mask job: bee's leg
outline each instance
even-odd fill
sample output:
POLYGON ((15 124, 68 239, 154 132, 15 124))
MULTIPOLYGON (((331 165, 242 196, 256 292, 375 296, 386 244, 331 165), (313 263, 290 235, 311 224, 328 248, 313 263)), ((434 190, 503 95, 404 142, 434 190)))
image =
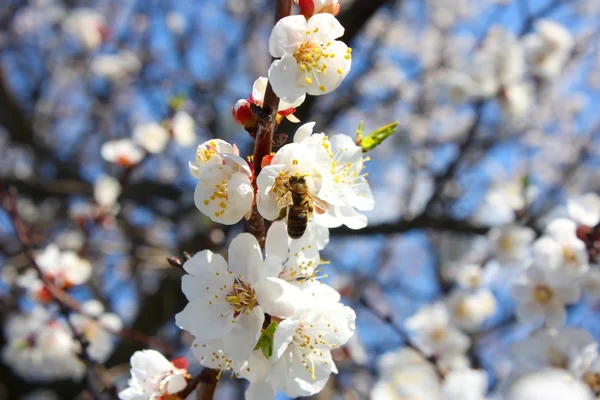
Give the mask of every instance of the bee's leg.
POLYGON ((285 207, 281 209, 278 218, 274 221, 278 221, 284 219, 287 215, 287 208, 289 207, 285 207))

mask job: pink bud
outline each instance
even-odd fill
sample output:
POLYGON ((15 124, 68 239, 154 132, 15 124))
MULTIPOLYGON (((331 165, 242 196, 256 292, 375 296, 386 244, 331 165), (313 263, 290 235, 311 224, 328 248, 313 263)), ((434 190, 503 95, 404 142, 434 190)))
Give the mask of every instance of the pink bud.
POLYGON ((250 102, 241 98, 234 106, 232 109, 232 114, 235 121, 246 128, 250 127, 254 127, 256 124, 256 118, 253 114, 250 107, 250 102))
POLYGON ((311 17, 316 14, 323 13, 329 13, 335 16, 339 14, 340 9, 340 5, 338 0, 294 0, 299 7, 301 13, 307 20, 311 17))

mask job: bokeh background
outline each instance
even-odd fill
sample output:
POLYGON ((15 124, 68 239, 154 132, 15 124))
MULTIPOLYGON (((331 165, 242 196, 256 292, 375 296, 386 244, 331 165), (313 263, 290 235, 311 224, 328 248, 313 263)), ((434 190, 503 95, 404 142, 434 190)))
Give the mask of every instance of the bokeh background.
MULTIPOLYGON (((316 121, 316 132, 353 134, 362 120, 366 131, 399 120, 398 133, 371 153, 366 170, 377 204, 369 214, 369 226, 361 231, 335 228, 321 258, 332 262, 326 267, 327 281, 344 295, 343 301, 357 310, 357 333, 351 344, 336 355, 340 372, 319 398, 365 399, 378 376, 377 358, 403 345, 389 319, 399 324, 423 305, 444 297, 452 288, 452 269, 463 263, 488 263, 486 280, 497 299, 496 311, 472 337, 473 347, 468 353, 474 365, 487 369, 492 379, 506 367, 506 347, 528 333, 517 326, 506 280, 515 272, 490 260, 486 234, 492 227, 517 219, 539 231, 543 219, 570 194, 600 189, 600 96, 600 3, 595 0, 343 0, 339 20, 347 30, 342 39, 353 48, 353 69, 340 88, 328 96, 310 97, 295 113, 303 122, 316 121), (543 82, 531 77, 532 104, 525 112, 510 114, 503 108, 502 95, 453 103, 447 84, 449 71, 468 69, 488 34, 499 26, 520 38, 532 32, 543 17, 563 24, 572 34, 576 44, 560 76, 543 82), (494 202, 491 194, 511 185, 536 190, 523 215, 516 216, 510 204, 494 202)), ((251 154, 252 139, 231 117, 231 108, 239 98, 247 98, 257 76, 265 76, 269 65, 268 36, 273 24, 274 2, 265 0, 3 0, 0 5, 0 185, 18 189, 20 214, 28 226, 36 249, 55 242, 63 249, 73 249, 93 263, 93 280, 71 292, 80 301, 95 297, 122 318, 127 329, 167 344, 173 355, 188 355, 190 337, 175 327, 174 316, 186 303, 180 289, 181 271, 168 265, 166 257, 208 249, 221 253, 241 227, 216 225, 193 206, 194 181, 186 164, 195 157, 195 145, 215 137, 237 144, 244 156, 251 154), (168 121, 179 108, 195 120, 196 143, 188 148, 172 142, 163 153, 151 155, 130 173, 102 159, 99 147, 108 140, 131 137, 136 124, 168 121), (90 218, 94 204, 94 182, 108 174, 124 182, 118 209, 101 218, 90 218), (85 39, 69 28, 69 17, 83 9, 94 10, 104 18, 97 36, 85 39)), ((13 282, 28 264, 6 212, 0 209, 0 303, 3 322, 16 309, 30 309, 33 303, 13 282)), ((41 383, 22 380, 6 365, 0 365, 0 399, 17 399, 41 388, 49 388, 61 399, 75 398, 85 391, 86 381, 41 383)), ((122 386, 128 377, 130 355, 151 345, 121 337, 101 373, 122 386)), ((593 303, 570 308, 568 324, 584 327, 600 338, 599 314, 593 303)), ((223 399, 239 398, 244 389, 242 381, 223 379, 216 395, 223 399)), ((297 127, 285 121, 278 131, 292 134, 297 127)), ((192 370, 200 369, 189 356, 192 370)))

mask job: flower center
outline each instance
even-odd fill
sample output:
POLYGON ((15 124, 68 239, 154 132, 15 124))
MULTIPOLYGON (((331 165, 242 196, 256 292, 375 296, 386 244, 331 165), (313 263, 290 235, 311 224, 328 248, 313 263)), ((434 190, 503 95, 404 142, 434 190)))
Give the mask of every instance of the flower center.
POLYGON ((500 243, 500 248, 505 252, 509 252, 513 250, 515 246, 515 241, 512 235, 505 235, 501 238, 500 243))
POLYGON ((431 334, 431 337, 434 342, 439 343, 443 342, 446 338, 447 336, 447 332, 445 329, 441 328, 436 328, 438 329, 433 330, 431 334))
POLYGON ((319 62, 324 58, 335 56, 323 52, 323 50, 327 48, 330 43, 325 45, 316 43, 311 41, 305 41, 294 51, 294 56, 302 71, 310 71, 315 68, 326 70, 326 65, 319 66, 319 62))
POLYGON ((464 299, 458 303, 458 304, 455 311, 456 316, 461 319, 467 318, 469 315, 469 308, 467 303, 464 299))
POLYGON ((563 252, 563 256, 564 258, 567 263, 574 263, 577 261, 577 257, 574 251, 569 247, 564 247, 563 252))
POLYGON ((250 285, 237 279, 233 285, 233 290, 225 298, 228 303, 234 307, 234 318, 243 313, 249 315, 251 310, 258 304, 255 292, 250 285))
POLYGON ((533 293, 533 297, 535 301, 543 305, 547 304, 551 301, 554 296, 553 291, 548 287, 544 285, 539 285, 534 289, 533 293))
POLYGON ((549 362, 553 367, 561 369, 568 369, 569 360, 567 356, 561 350, 551 347, 547 350, 547 354, 549 362))

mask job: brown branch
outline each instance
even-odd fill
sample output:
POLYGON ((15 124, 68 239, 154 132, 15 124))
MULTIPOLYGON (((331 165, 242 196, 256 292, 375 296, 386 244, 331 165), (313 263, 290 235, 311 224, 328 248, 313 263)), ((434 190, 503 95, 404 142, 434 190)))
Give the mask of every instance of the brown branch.
POLYGON ((443 378, 445 376, 445 372, 439 366, 435 355, 428 355, 417 345, 412 340, 405 329, 396 322, 391 312, 386 308, 385 312, 381 305, 374 306, 365 296, 361 296, 359 300, 361 304, 365 307, 375 316, 385 323, 399 335, 405 345, 417 352, 423 359, 432 364, 439 378, 443 378))
POLYGON ((467 221, 454 219, 446 217, 433 217, 426 215, 421 215, 411 220, 400 219, 394 222, 374 225, 370 225, 359 230, 355 230, 345 227, 330 229, 331 235, 344 236, 351 236, 349 235, 359 236, 375 234, 394 234, 401 233, 416 229, 429 229, 461 233, 484 234, 488 232, 490 228, 485 226, 480 226, 472 224, 467 221))

